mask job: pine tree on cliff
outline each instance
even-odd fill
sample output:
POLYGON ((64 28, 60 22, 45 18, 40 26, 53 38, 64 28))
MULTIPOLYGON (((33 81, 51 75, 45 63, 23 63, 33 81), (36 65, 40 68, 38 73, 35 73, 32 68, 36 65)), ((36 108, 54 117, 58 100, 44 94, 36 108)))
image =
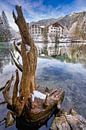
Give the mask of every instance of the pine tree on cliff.
POLYGON ((11 35, 9 23, 6 15, 4 11, 2 11, 2 15, 3 25, 4 29, 3 27, 4 31, 4 32, 6 40, 10 40, 11 39, 11 35))
POLYGON ((0 18, 0 41, 3 41, 3 21, 1 15, 0 18))

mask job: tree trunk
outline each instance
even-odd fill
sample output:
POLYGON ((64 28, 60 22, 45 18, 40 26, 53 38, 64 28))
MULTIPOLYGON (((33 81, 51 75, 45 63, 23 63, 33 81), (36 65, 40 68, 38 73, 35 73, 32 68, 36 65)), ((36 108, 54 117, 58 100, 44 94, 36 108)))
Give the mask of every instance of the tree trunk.
MULTIPOLYGON (((31 93, 33 93, 33 91, 34 91, 36 87, 35 82, 35 74, 37 63, 37 49, 29 33, 29 31, 27 27, 27 25, 23 16, 22 10, 20 6, 16 6, 16 10, 18 15, 17 18, 15 14, 13 11, 13 16, 16 24, 18 25, 22 40, 20 46, 21 44, 21 50, 19 50, 15 44, 14 42, 14 45, 17 51, 21 55, 22 59, 22 64, 24 65, 18 66, 20 65, 16 63, 15 59, 13 59, 15 63, 15 64, 20 71, 22 72, 22 76, 19 84, 19 77, 18 71, 16 71, 16 80, 14 86, 13 94, 12 99, 12 103, 9 103, 7 99, 7 101, 9 109, 10 109, 15 112, 17 116, 20 116, 23 110, 25 105, 28 100, 28 98, 31 98, 31 93), (19 98, 18 96, 17 93, 18 95, 18 87, 20 88, 19 94, 19 98), (17 85, 21 85, 19 86, 17 85)), ((8 95, 9 97, 9 94, 8 95)))
POLYGON ((20 95, 26 97, 27 94, 29 96, 31 91, 32 93, 34 89, 35 91, 36 86, 35 85, 35 74, 37 62, 37 50, 35 45, 29 33, 29 28, 28 30, 27 25, 23 16, 22 10, 21 7, 17 6, 16 5, 16 9, 18 16, 16 17, 13 11, 13 16, 15 20, 15 23, 18 25, 20 32, 22 40, 21 47, 21 53, 23 65, 22 80, 21 78, 20 89, 20 95), (28 45, 30 47, 30 51, 27 50, 28 45))

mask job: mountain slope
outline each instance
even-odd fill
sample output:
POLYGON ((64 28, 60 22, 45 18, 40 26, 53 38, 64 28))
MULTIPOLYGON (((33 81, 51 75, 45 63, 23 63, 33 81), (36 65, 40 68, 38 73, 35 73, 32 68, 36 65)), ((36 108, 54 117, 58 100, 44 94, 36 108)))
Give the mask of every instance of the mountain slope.
POLYGON ((35 24, 33 23, 40 25, 41 26, 42 25, 46 26, 55 22, 59 22, 60 24, 64 26, 64 34, 66 34, 72 37, 76 37, 78 39, 86 39, 86 12, 81 12, 77 13, 72 13, 71 15, 67 15, 61 18, 61 17, 57 19, 52 19, 54 18, 50 19, 47 19, 41 20, 37 22, 33 22, 30 24, 35 24))
POLYGON ((68 15, 59 20, 58 22, 64 26, 66 26, 68 30, 70 36, 73 36, 79 39, 86 39, 86 12, 82 12, 78 13, 73 13, 72 15, 68 15))

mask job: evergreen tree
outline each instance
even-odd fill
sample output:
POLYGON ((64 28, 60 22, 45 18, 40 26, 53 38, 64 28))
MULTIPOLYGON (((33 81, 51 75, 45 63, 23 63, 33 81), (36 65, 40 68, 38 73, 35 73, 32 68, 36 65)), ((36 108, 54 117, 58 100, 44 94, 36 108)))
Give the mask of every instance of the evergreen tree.
POLYGON ((3 30, 5 36, 5 40, 10 40, 11 39, 11 35, 10 28, 7 17, 4 11, 2 11, 2 16, 3 24, 3 28, 4 32, 3 30))
POLYGON ((2 11, 2 18, 4 27, 7 29, 9 28, 9 25, 7 17, 4 11, 2 11))

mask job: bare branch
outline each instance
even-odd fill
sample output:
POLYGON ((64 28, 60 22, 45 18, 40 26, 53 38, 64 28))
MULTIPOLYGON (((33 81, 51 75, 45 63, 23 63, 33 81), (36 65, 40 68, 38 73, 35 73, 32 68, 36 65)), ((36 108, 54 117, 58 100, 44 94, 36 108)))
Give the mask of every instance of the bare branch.
POLYGON ((0 89, 1 92, 5 87, 6 86, 2 87, 0 89))
POLYGON ((0 91, 4 90, 7 85, 8 84, 10 80, 8 80, 5 85, 6 86, 1 87, 0 90, 0 91))
POLYGON ((23 15, 21 6, 16 5, 16 9, 18 16, 18 17, 22 17, 23 15))
POLYGON ((16 23, 17 19, 17 18, 13 10, 13 17, 16 23))
POLYGON ((10 52, 12 59, 14 62, 17 68, 22 72, 23 70, 22 65, 18 63, 17 62, 14 57, 12 53, 12 51, 10 51, 10 52))
POLYGON ((0 121, 0 126, 5 124, 6 117, 5 119, 5 117, 1 120, 0 121))
POLYGON ((10 89, 12 81, 13 81, 13 74, 11 78, 11 79, 7 81, 6 85, 5 83, 5 88, 3 92, 3 97, 4 95, 5 102, 11 105, 12 105, 12 99, 9 94, 10 89))
POLYGON ((18 90, 19 78, 19 74, 17 69, 16 71, 16 80, 14 86, 13 94, 12 99, 12 105, 16 106, 15 105, 15 103, 17 96, 18 90))
POLYGON ((21 55, 21 51, 17 46, 15 43, 15 40, 13 43, 16 51, 21 55))
POLYGON ((21 41, 19 42, 17 42, 17 46, 21 45, 21 41))
POLYGON ((6 102, 4 101, 2 102, 0 102, 0 105, 6 104, 6 102))

